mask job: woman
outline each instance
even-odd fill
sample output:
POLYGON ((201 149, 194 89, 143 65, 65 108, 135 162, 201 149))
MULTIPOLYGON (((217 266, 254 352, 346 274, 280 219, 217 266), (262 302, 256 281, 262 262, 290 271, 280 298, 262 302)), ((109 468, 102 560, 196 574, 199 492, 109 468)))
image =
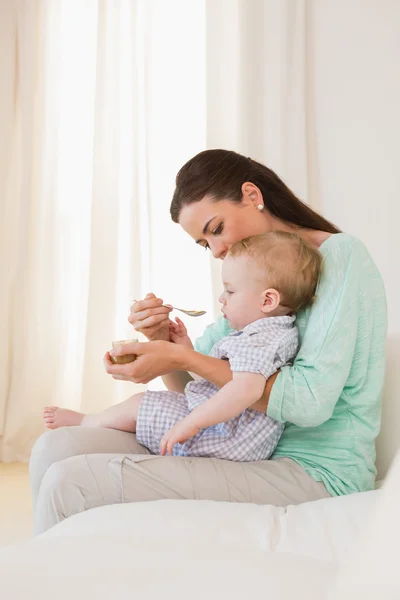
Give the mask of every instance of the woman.
MULTIPOLYGON (((375 440, 380 430, 380 397, 383 384, 386 328, 386 301, 381 277, 363 244, 352 236, 345 234, 301 202, 270 169, 244 156, 224 150, 208 150, 194 157, 178 173, 170 215, 195 241, 222 259, 233 244, 243 238, 272 230, 295 231, 323 255, 323 271, 314 305, 297 315, 301 346, 293 365, 284 367, 268 379, 263 395, 254 407, 285 423, 286 428, 272 460, 250 463, 236 463, 222 460, 153 456, 137 443, 134 435, 112 430, 64 427, 44 434, 34 446, 31 461, 31 477, 35 507, 35 533, 43 531, 70 515, 98 505, 169 498, 189 498, 261 503, 282 506, 342 494, 373 489, 375 477, 375 440)), ((113 364, 107 352, 104 359, 106 369, 114 378, 146 383, 161 374, 168 389, 182 391, 193 373, 222 386, 232 378, 228 362, 206 356, 212 345, 227 333, 227 325, 223 318, 207 329, 194 350, 169 343, 169 309, 153 294, 148 294, 145 299, 134 304, 129 319, 135 329, 145 334, 151 343, 124 345, 123 353, 139 355, 135 362, 123 365, 113 364)))

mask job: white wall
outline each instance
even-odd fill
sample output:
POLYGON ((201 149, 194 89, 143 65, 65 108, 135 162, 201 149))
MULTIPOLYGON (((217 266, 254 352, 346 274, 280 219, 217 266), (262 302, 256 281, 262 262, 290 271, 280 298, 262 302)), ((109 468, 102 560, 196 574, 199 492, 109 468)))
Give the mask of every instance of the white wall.
POLYGON ((313 124, 316 134, 316 175, 322 212, 344 230, 357 236, 365 242, 381 271, 387 291, 389 316, 388 365, 385 405, 390 401, 390 410, 384 413, 383 429, 378 447, 378 467, 382 476, 396 447, 400 446, 400 402, 396 401, 400 393, 400 313, 398 306, 400 295, 399 261, 400 257, 400 208, 400 3, 396 0, 341 0, 334 2, 327 0, 314 0, 310 23, 313 44, 314 78, 312 83, 315 109, 313 124))

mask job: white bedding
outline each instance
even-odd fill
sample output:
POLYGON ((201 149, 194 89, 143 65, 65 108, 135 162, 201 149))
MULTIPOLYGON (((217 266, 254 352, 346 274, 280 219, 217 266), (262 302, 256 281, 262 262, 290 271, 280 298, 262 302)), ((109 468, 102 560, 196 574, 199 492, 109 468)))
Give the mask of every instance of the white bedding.
POLYGON ((97 508, 64 521, 41 536, 41 539, 64 537, 83 537, 102 536, 111 538, 128 539, 140 547, 145 541, 150 544, 170 546, 171 540, 182 546, 189 546, 194 543, 199 550, 206 552, 208 548, 234 549, 238 552, 252 550, 263 552, 288 552, 336 563, 345 562, 349 546, 356 540, 375 509, 377 498, 381 492, 375 491, 318 501, 282 508, 249 504, 236 504, 206 501, 186 501, 165 500, 149 503, 124 504, 97 508))
POLYGON ((27 598, 55 599, 137 599, 175 598, 184 595, 192 600, 203 598, 226 598, 230 600, 254 598, 321 600, 331 585, 339 563, 345 562, 348 551, 375 510, 380 491, 324 500, 285 509, 266 506, 232 504, 203 501, 165 501, 107 506, 95 509, 68 519, 31 542, 0 551, 1 597, 8 600, 27 598))

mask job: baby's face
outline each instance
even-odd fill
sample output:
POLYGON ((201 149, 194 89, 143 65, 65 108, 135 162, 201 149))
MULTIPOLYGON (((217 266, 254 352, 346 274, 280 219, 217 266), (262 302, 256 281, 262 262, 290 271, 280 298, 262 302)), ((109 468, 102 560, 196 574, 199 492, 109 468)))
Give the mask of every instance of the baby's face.
POLYGON ((248 258, 243 256, 235 257, 228 255, 223 262, 222 271, 222 278, 224 286, 224 291, 219 300, 222 305, 221 311, 229 321, 231 327, 238 330, 261 318, 265 317, 262 307, 264 302, 263 293, 266 288, 265 281, 260 275, 259 269, 250 262, 248 258))

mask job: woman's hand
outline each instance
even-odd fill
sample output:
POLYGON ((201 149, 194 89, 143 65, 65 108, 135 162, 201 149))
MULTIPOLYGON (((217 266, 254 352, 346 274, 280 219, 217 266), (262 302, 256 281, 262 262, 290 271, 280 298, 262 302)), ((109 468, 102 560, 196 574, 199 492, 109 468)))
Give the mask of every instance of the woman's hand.
POLYGON ((111 361, 109 352, 106 353, 103 360, 106 372, 111 375, 114 379, 130 381, 145 384, 159 376, 165 375, 176 370, 185 370, 184 363, 185 352, 194 352, 184 346, 164 341, 158 340, 149 342, 139 342, 121 345, 115 348, 111 351, 114 356, 121 356, 127 354, 133 354, 137 356, 136 360, 130 363, 122 364, 115 364, 111 361))
POLYGON ((157 297, 152 293, 148 293, 144 300, 137 301, 131 306, 128 320, 133 326, 135 330, 144 334, 149 341, 158 340, 170 341, 170 325, 169 314, 173 308, 162 306, 163 300, 157 297))

